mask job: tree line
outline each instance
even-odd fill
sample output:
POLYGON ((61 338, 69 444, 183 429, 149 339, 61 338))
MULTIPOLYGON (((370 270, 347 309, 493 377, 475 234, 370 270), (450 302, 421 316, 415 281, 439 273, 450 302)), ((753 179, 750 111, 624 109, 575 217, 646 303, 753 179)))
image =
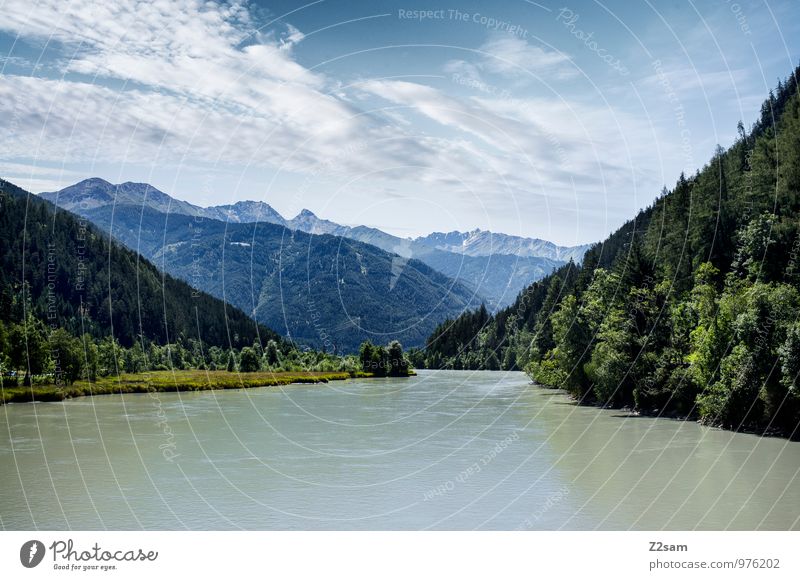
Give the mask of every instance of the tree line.
POLYGON ((160 345, 148 339, 126 348, 118 339, 108 336, 98 339, 86 333, 76 336, 61 328, 51 329, 42 321, 31 316, 21 323, 0 323, 0 374, 4 386, 43 384, 71 384, 77 380, 94 381, 99 377, 150 371, 215 370, 234 372, 289 372, 308 371, 357 373, 362 367, 356 356, 338 356, 312 350, 302 350, 286 342, 279 342, 272 339, 263 344, 258 341, 239 349, 210 346, 202 341, 190 338, 160 345))

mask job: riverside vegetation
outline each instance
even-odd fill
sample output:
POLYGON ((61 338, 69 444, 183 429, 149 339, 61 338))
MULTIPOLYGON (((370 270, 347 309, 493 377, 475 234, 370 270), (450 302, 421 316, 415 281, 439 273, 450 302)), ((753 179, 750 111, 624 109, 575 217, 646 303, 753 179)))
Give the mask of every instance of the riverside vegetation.
POLYGON ((150 343, 145 350, 137 343, 127 350, 109 336, 96 342, 87 335, 73 337, 60 328, 48 333, 39 320, 32 319, 23 324, 11 325, 11 334, 0 324, 0 403, 31 401, 55 401, 78 396, 123 393, 190 391, 277 386, 295 383, 324 383, 351 378, 387 377, 407 377, 413 373, 399 341, 392 341, 386 348, 364 342, 359 355, 337 356, 321 352, 287 348, 282 351, 273 339, 264 348, 257 342, 238 351, 212 347, 204 351, 202 342, 191 340, 189 350, 180 342, 164 345, 150 343), (24 377, 21 381, 18 369, 23 369, 24 377))
POLYGON ((426 350, 410 353, 413 365, 457 369, 523 369, 538 384, 566 389, 580 402, 635 409, 647 413, 699 418, 702 422, 730 429, 777 433, 798 439, 800 422, 800 194, 800 121, 799 68, 764 101, 759 119, 748 130, 739 122, 737 141, 725 151, 718 146, 709 164, 692 176, 681 175, 671 192, 665 189, 652 205, 587 252, 581 265, 570 263, 523 291, 512 306, 491 315, 483 307, 441 324, 428 340, 426 350))

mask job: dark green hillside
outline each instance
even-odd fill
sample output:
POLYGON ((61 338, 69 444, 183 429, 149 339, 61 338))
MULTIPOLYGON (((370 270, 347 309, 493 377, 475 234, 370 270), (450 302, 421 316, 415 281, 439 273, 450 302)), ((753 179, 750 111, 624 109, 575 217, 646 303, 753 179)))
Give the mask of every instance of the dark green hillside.
POLYGON ((369 244, 330 235, 313 235, 268 223, 227 223, 211 219, 164 213, 138 206, 118 205, 87 210, 83 215, 129 247, 137 249, 165 271, 250 313, 259 321, 300 343, 339 352, 355 352, 366 338, 381 345, 395 339, 410 347, 420 346, 439 322, 479 303, 468 288, 416 260, 406 260, 369 244))
POLYGON ((198 292, 184 282, 159 272, 153 265, 130 250, 108 239, 98 228, 70 213, 56 209, 52 204, 5 181, 0 181, 0 321, 18 323, 25 318, 26 311, 54 327, 65 328, 73 337, 88 333, 96 338, 115 336, 123 346, 130 346, 140 337, 161 344, 178 340, 201 339, 206 345, 224 347, 250 345, 259 335, 263 341, 279 337, 265 326, 259 326, 243 312, 203 292, 198 292))
POLYGON ((692 176, 681 175, 671 192, 665 189, 653 204, 585 254, 582 265, 568 264, 523 291, 513 305, 491 317, 481 310, 444 323, 429 337, 425 358, 428 365, 452 368, 523 368, 540 384, 565 388, 581 401, 638 409, 644 412, 698 417, 707 423, 729 428, 777 432, 797 438, 800 424, 800 182, 800 97, 797 85, 798 69, 787 82, 782 82, 763 104, 760 116, 748 132, 740 123, 738 140, 727 150, 718 147, 707 165, 692 176))

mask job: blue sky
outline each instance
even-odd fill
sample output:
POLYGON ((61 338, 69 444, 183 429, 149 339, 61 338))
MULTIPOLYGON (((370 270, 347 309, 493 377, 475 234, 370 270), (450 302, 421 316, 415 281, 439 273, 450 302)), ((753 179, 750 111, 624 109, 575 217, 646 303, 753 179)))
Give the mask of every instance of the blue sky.
POLYGON ((115 182, 144 180, 181 199, 204 206, 245 199, 265 200, 289 218, 305 208, 339 223, 372 225, 401 236, 480 228, 574 244, 599 240, 653 200, 663 185, 671 186, 681 171, 694 172, 710 157, 716 144, 730 145, 739 119, 750 125, 768 91, 800 61, 800 2, 644 1, 356 2, 137 2, 94 3, 16 0, 0 0, 0 116, 4 136, 0 144, 0 175, 36 192, 56 189, 93 175, 115 182))

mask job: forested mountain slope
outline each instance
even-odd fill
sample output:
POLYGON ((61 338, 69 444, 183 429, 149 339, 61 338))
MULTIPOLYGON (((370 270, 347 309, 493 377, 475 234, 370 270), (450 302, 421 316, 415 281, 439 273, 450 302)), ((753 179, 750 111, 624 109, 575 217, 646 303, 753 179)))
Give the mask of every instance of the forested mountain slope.
POLYGON ((273 331, 256 323, 242 311, 161 272, 145 259, 109 238, 95 226, 8 182, 0 180, 0 323, 22 323, 28 314, 52 327, 63 328, 75 337, 87 333, 96 338, 113 336, 124 346, 130 346, 141 339, 161 344, 187 339, 201 340, 207 345, 224 348, 248 346, 256 340, 280 339, 273 331))
POLYGON ((740 123, 738 139, 727 151, 719 147, 707 165, 693 176, 681 175, 673 189, 662 193, 651 206, 586 253, 582 265, 570 263, 523 291, 512 306, 491 316, 481 309, 442 324, 429 338, 425 358, 429 366, 455 368, 524 368, 540 384, 565 388, 579 400, 658 413, 698 416, 705 422, 730 428, 775 431, 797 438, 800 421, 800 267, 800 99, 797 86, 798 70, 764 101, 760 116, 748 132, 740 123))

